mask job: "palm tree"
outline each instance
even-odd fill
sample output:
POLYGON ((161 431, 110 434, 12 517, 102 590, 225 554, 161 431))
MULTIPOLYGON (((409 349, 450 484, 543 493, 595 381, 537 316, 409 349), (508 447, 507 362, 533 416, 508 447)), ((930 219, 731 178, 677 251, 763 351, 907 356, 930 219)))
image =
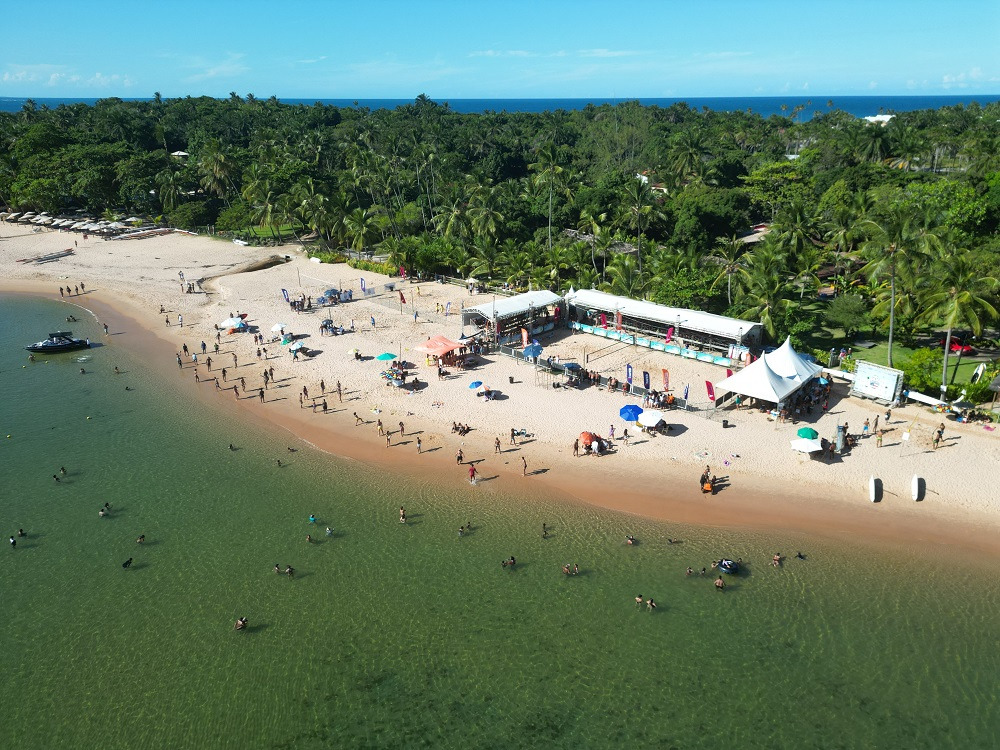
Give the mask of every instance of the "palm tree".
POLYGON ((967 254, 957 254, 943 259, 936 263, 930 276, 932 286, 922 299, 924 308, 921 318, 929 324, 941 319, 946 329, 941 386, 942 399, 947 388, 947 370, 953 329, 964 322, 976 337, 982 332, 984 318, 994 320, 999 316, 997 310, 985 296, 997 288, 998 282, 996 278, 982 275, 981 266, 972 262, 967 254))
POLYGON ((741 297, 739 301, 742 314, 760 321, 763 327, 773 339, 776 334, 776 322, 793 304, 787 295, 788 288, 783 278, 752 266, 743 270, 744 278, 741 297))
POLYGON ((714 253, 706 256, 702 259, 702 263, 714 264, 720 268, 719 274, 713 282, 712 289, 724 276, 727 281, 727 306, 732 306, 732 277, 745 265, 745 261, 741 256, 745 255, 746 246, 735 234, 730 237, 719 237, 716 242, 714 253))
MULTIPOLYGON (((889 323, 887 363, 889 367, 893 366, 892 352, 893 348, 895 316, 897 307, 897 277, 911 278, 914 272, 929 250, 940 246, 939 228, 928 226, 932 223, 927 216, 922 223, 918 223, 900 207, 893 207, 883 220, 866 219, 860 225, 868 238, 862 249, 869 259, 862 271, 872 280, 888 275, 890 283, 890 298, 888 304, 889 323)), ((884 309, 884 305, 875 305, 874 313, 884 309)))
POLYGON ((623 198, 625 202, 625 218, 630 227, 634 228, 635 232, 639 273, 642 274, 642 263, 643 227, 647 227, 655 220, 663 217, 663 213, 660 209, 656 197, 650 188, 648 182, 636 177, 626 183, 623 198))
POLYGON ((235 165, 232 160, 217 141, 210 142, 198 163, 198 169, 201 176, 201 185, 206 192, 214 194, 225 200, 231 188, 231 178, 235 171, 235 165))
POLYGON ((552 220, 554 191, 564 168, 558 164, 558 150, 552 142, 547 142, 538 149, 536 162, 529 165, 529 169, 537 173, 538 184, 548 188, 548 238, 547 247, 551 250, 552 242, 552 220))
POLYGON ((346 235, 351 241, 350 247, 360 254, 369 243, 376 233, 375 219, 374 212, 369 209, 354 208, 343 220, 344 227, 346 235))
POLYGON ((602 285, 603 290, 615 295, 627 297, 634 299, 642 299, 647 285, 638 269, 635 257, 630 254, 617 255, 607 269, 609 280, 602 285))
POLYGON ((168 212, 174 209, 181 201, 184 194, 183 180, 180 173, 166 169, 157 174, 156 178, 156 183, 159 189, 159 196, 162 207, 168 212))

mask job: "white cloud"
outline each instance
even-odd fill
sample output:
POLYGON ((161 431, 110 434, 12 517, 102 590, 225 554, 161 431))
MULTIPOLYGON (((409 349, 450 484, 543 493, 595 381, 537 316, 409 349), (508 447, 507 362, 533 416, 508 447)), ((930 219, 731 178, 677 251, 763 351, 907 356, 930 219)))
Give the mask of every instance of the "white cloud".
POLYGON ((225 60, 213 63, 209 63, 199 60, 193 61, 190 67, 202 68, 201 70, 187 77, 187 81, 193 82, 239 75, 250 70, 248 66, 240 61, 245 57, 245 53, 237 53, 229 52, 225 60))
POLYGON ((301 59, 296 61, 296 63, 301 64, 314 64, 322 61, 327 59, 327 55, 323 55, 318 57, 310 59, 301 59))
POLYGON ((134 86, 134 80, 126 74, 117 73, 105 74, 98 72, 86 77, 68 66, 51 64, 12 64, 0 76, 0 83, 18 84, 23 83, 31 83, 50 88, 61 87, 65 89, 72 89, 82 93, 92 90, 104 92, 134 86))
POLYGON ((582 57, 611 58, 633 56, 644 54, 643 52, 632 50, 612 50, 601 48, 591 49, 579 50, 577 54, 582 57))
POLYGON ((878 86, 878 82, 873 80, 869 82, 868 87, 871 90, 875 90, 878 86))
POLYGON ((490 49, 470 52, 468 57, 487 57, 491 58, 512 57, 523 58, 534 57, 538 54, 525 50, 497 50, 490 49))

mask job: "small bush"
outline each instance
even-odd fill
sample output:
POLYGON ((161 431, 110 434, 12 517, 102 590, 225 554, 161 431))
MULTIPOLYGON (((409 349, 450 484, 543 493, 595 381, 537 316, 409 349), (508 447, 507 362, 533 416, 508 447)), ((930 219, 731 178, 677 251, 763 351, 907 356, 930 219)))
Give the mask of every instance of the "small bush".
POLYGON ((392 277, 398 275, 398 269, 393 265, 389 263, 381 263, 357 259, 348 259, 347 264, 351 267, 360 270, 372 272, 392 277))

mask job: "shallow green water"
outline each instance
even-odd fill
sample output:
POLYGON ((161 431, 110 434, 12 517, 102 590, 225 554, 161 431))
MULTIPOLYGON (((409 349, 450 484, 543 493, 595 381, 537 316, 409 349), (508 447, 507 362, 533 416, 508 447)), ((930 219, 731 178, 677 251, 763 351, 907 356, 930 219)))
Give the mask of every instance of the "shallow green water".
MULTIPOLYGON (((806 539, 670 526, 592 509, 519 500, 487 487, 454 494, 303 448, 289 455, 287 434, 268 436, 234 424, 223 408, 186 401, 194 383, 177 380, 171 356, 156 364, 133 361, 120 337, 83 355, 65 354, 28 366, 22 346, 59 327, 70 309, 59 303, 0 296, 0 372, 4 385, 0 448, 0 534, 28 531, 15 550, 1 548, 0 733, 9 748, 380 747, 765 747, 986 748, 996 744, 999 670, 996 563, 972 570, 928 559, 806 539), (749 561, 749 571, 718 595, 708 578, 684 576, 724 553, 749 561), (777 571, 766 564, 776 549, 808 553, 777 571), (634 608, 638 592, 658 600, 656 614, 634 608), (293 580, 272 573, 275 561, 298 569, 293 580), (250 633, 231 630, 240 615, 250 618, 250 633), (581 576, 561 575, 564 562, 580 564, 581 576), (513 553, 518 570, 503 571, 498 562, 513 553), (396 522, 401 503, 411 516, 406 526, 396 522), (474 532, 460 539, 456 529, 471 520, 474 532), (96 514, 105 501, 114 505, 109 519, 96 514), (635 548, 621 544, 626 532, 640 538, 635 548), (539 537, 543 520, 554 529, 550 540, 539 537), (51 479, 61 465, 69 471, 62 483, 51 479)), ((99 341, 99 327, 89 319, 72 329, 99 341)))

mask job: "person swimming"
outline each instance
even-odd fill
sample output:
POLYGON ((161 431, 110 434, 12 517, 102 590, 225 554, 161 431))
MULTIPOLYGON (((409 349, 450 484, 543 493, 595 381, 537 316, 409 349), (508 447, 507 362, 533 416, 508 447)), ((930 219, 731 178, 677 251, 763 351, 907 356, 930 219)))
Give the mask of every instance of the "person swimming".
POLYGON ((332 537, 333 535, 333 531, 331 527, 326 527, 325 532, 326 536, 328 537, 332 537))
POLYGON ((315 524, 316 522, 316 518, 314 514, 310 514, 308 520, 309 524, 315 524))
POLYGON ((127 569, 131 567, 133 560, 134 559, 130 557, 124 562, 122 564, 123 569, 127 569))
POLYGON ((234 626, 234 630, 238 630, 236 631, 247 629, 248 621, 246 617, 240 617, 236 622, 234 626))
POLYGON ((136 543, 141 544, 145 541, 145 536, 144 534, 140 534, 140 536, 136 539, 136 543))
POLYGON ((796 553, 795 558, 801 560, 805 560, 806 558, 804 554, 800 551, 796 553))

